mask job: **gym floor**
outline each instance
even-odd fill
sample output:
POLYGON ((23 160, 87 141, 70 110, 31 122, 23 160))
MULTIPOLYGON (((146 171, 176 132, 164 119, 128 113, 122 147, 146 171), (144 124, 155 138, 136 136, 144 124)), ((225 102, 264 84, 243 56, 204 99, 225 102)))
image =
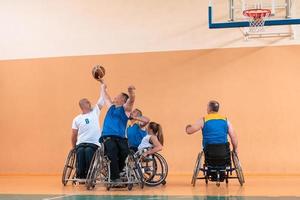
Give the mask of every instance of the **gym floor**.
POLYGON ((228 186, 223 182, 219 188, 212 182, 207 187, 202 179, 198 181, 195 188, 190 185, 190 176, 180 175, 181 176, 170 175, 167 180, 167 186, 150 187, 146 187, 142 190, 135 186, 131 192, 126 189, 113 189, 109 192, 99 184, 93 191, 87 191, 84 185, 73 185, 69 184, 65 187, 60 184, 60 176, 0 176, 0 187, 1 189, 0 200, 14 200, 23 199, 38 200, 65 199, 79 200, 108 199, 194 199, 245 199, 300 199, 300 192, 299 188, 300 180, 300 175, 288 176, 264 176, 252 175, 246 176, 246 184, 242 187, 240 187, 237 180, 230 180, 228 186))

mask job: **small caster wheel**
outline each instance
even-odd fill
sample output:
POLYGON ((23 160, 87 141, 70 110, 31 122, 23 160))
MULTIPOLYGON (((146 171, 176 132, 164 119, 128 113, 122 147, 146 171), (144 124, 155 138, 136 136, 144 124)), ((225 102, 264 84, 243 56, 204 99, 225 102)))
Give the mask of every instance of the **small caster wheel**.
POLYGON ((143 189, 144 187, 144 182, 141 182, 140 184, 140 188, 143 189))
POLYGON ((127 186, 129 191, 131 191, 133 187, 133 184, 128 184, 128 186, 127 186))
POLYGON ((163 182, 162 180, 162 185, 166 185, 167 182, 164 180, 163 182))
POLYGON ((218 182, 216 183, 217 187, 220 187, 220 182, 218 182))
POLYGON ((106 190, 109 191, 111 187, 111 185, 109 184, 106 185, 106 190))

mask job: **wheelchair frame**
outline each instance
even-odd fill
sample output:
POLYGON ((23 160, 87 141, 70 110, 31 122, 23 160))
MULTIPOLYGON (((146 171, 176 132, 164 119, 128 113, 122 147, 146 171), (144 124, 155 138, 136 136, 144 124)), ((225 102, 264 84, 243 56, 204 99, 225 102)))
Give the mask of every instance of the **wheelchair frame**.
MULTIPOLYGON (((157 153, 150 155, 145 158, 142 156, 146 149, 139 151, 135 153, 131 153, 126 159, 125 174, 127 181, 116 183, 126 185, 130 191, 134 184, 139 184, 142 189, 144 185, 151 186, 157 186, 161 184, 164 185, 166 184, 166 179, 168 175, 168 165, 165 159, 161 154, 157 153)), ((97 184, 103 183, 108 191, 115 183, 112 183, 108 177, 110 177, 110 161, 104 153, 104 148, 102 144, 96 151, 93 157, 86 179, 76 179, 76 149, 71 149, 66 159, 62 177, 62 184, 65 186, 71 180, 73 185, 77 183, 85 183, 88 190, 92 190, 97 184)))
POLYGON ((193 175, 191 183, 194 187, 197 179, 205 179, 205 182, 207 185, 209 180, 212 181, 209 176, 209 172, 213 172, 217 173, 217 180, 215 181, 217 186, 219 187, 221 182, 220 177, 220 172, 226 173, 225 174, 225 178, 226 184, 228 184, 228 180, 231 179, 238 179, 239 182, 242 187, 245 182, 244 177, 241 165, 239 161, 238 157, 236 153, 232 151, 231 150, 230 155, 232 158, 230 165, 222 167, 223 168, 215 168, 209 169, 207 165, 204 163, 202 163, 202 159, 204 161, 203 157, 205 157, 204 152, 202 151, 198 154, 194 170, 193 175), (200 177, 198 176, 200 171, 202 171, 204 176, 200 177), (232 175, 233 170, 234 171, 236 172, 236 176, 232 176, 232 175), (234 166, 233 168, 232 166, 232 162, 234 166))
POLYGON ((126 159, 124 168, 125 172, 123 176, 121 176, 122 182, 112 182, 110 178, 111 174, 110 165, 110 161, 104 152, 104 145, 101 145, 94 154, 87 177, 86 184, 87 189, 89 190, 93 189, 96 185, 97 184, 104 184, 107 190, 109 190, 113 187, 116 186, 120 186, 123 188, 127 187, 129 189, 127 190, 132 190, 134 184, 138 184, 142 189, 144 186, 144 182, 142 176, 142 172, 133 155, 130 153, 126 159))

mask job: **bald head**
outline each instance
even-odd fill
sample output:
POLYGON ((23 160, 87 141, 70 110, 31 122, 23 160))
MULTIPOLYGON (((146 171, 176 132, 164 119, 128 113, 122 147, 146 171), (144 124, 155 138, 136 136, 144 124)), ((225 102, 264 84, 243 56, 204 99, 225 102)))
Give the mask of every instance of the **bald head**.
POLYGON ((87 113, 91 111, 92 107, 91 109, 91 104, 89 100, 86 98, 84 98, 79 101, 79 106, 81 109, 83 113, 87 113))

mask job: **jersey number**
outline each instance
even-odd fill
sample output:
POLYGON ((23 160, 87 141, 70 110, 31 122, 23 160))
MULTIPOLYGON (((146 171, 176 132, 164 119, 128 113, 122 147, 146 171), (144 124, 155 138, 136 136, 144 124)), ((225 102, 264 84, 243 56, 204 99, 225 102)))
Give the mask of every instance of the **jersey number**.
POLYGON ((89 124, 89 119, 87 117, 85 120, 86 124, 89 124))

